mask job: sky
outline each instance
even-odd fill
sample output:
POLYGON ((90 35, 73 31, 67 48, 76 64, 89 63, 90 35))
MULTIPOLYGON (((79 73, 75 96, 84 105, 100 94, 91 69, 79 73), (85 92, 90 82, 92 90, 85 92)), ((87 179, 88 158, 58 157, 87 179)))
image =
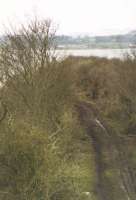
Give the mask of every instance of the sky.
POLYGON ((25 23, 30 18, 36 15, 42 18, 49 18, 53 20, 58 26, 58 34, 65 34, 69 35, 70 34, 74 35, 79 34, 84 35, 88 34, 93 36, 94 35, 102 35, 119 34, 123 34, 128 32, 132 30, 136 30, 136 0, 0 0, 0 33, 2 33, 4 29, 8 24, 12 24, 13 26, 17 26, 21 23, 25 23))

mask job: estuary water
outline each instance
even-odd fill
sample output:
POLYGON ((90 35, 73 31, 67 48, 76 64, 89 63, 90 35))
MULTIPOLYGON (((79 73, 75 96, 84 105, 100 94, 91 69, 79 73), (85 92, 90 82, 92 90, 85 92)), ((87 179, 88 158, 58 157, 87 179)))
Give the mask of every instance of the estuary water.
POLYGON ((125 56, 126 55, 132 50, 130 49, 77 49, 79 50, 73 49, 69 49, 67 50, 57 50, 56 52, 57 56, 61 58, 64 57, 71 56, 69 55, 76 56, 83 56, 87 57, 92 56, 104 57, 109 58, 118 58, 123 59, 125 56))

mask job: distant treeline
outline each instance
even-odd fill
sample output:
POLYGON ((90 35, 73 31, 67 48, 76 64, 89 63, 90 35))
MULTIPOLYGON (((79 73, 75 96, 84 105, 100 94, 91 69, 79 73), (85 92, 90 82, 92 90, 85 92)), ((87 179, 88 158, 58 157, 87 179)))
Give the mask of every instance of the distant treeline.
POLYGON ((133 47, 136 45, 136 34, 134 31, 127 34, 121 35, 99 36, 94 36, 94 37, 86 35, 87 36, 77 36, 75 37, 67 35, 60 35, 56 36, 56 41, 58 45, 60 48, 67 47, 74 45, 83 47, 83 46, 87 48, 92 47, 112 47, 118 47, 122 48, 133 47))

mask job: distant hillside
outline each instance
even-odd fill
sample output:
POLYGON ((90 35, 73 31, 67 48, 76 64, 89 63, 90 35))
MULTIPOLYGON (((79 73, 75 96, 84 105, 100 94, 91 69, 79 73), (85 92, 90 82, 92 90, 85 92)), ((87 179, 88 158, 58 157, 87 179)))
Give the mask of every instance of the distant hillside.
POLYGON ((127 34, 121 35, 97 36, 93 36, 95 37, 87 36, 79 36, 75 37, 66 35, 62 35, 56 36, 56 40, 58 47, 58 48, 62 49, 69 48, 77 48, 81 49, 92 48, 124 48, 135 47, 136 45, 136 31, 133 31, 127 34))

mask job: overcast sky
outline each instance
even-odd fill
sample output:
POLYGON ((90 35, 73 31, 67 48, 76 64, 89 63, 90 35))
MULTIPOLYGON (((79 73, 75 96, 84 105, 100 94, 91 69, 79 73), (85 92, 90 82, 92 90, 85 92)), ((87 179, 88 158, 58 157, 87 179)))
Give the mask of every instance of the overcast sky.
POLYGON ((3 30, 3 24, 7 24, 10 23, 14 24, 18 24, 23 21, 26 21, 26 19, 34 14, 36 14, 46 18, 50 18, 54 20, 59 26, 58 32, 64 34, 77 34, 84 33, 82 34, 101 35, 113 34, 124 33, 136 29, 136 0, 0 0, 0 32, 4 31, 3 30))

